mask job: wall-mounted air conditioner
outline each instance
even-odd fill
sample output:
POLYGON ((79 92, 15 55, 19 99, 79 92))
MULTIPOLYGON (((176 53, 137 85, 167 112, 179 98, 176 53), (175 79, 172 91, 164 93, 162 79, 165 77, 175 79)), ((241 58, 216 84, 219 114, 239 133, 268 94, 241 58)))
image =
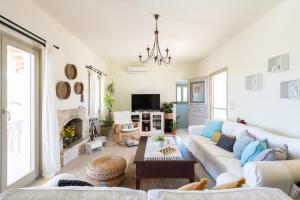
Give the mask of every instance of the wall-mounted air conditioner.
POLYGON ((133 74, 139 74, 146 73, 148 71, 147 67, 143 66, 131 66, 129 67, 128 68, 128 73, 133 74))

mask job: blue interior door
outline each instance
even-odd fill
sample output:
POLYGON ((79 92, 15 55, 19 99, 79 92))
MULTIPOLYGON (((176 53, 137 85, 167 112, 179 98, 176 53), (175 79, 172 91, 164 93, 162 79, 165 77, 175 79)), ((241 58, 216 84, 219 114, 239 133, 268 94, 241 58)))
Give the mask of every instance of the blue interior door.
POLYGON ((188 88, 187 81, 178 81, 176 84, 176 117, 179 117, 178 122, 179 120, 178 128, 184 129, 188 127, 188 88))

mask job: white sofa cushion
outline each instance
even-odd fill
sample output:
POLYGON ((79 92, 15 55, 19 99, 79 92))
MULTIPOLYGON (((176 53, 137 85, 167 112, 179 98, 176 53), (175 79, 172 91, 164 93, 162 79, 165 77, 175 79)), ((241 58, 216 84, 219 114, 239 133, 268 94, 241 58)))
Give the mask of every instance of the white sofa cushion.
POLYGON ((188 127, 188 132, 193 135, 200 135, 198 136, 202 135, 202 132, 205 126, 203 125, 192 125, 188 127))
POLYGON ((58 185, 59 180, 74 180, 75 178, 76 177, 72 174, 69 174, 65 173, 63 174, 59 174, 55 176, 49 180, 44 184, 43 183, 43 187, 57 187, 58 185))
POLYGON ((238 180, 240 177, 236 175, 229 172, 224 172, 226 173, 222 173, 217 177, 216 182, 217 187, 219 185, 220 185, 231 182, 238 180))
POLYGON ((196 142, 197 143, 201 145, 206 144, 215 145, 215 143, 208 138, 203 136, 191 135, 191 136, 196 142))
POLYGON ((208 153, 215 157, 219 157, 220 156, 225 157, 234 158, 234 154, 231 152, 225 150, 219 147, 214 144, 202 144, 202 147, 206 149, 208 153))
POLYGON ((146 192, 141 190, 135 190, 126 188, 114 187, 111 188, 107 187, 104 188, 98 187, 49 187, 35 187, 31 188, 17 189, 10 190, 1 194, 0 197, 1 200, 42 200, 97 200, 105 199, 128 200, 146 200, 147 196, 146 192))
POLYGON ((243 169, 240 165, 240 161, 239 160, 235 158, 221 157, 216 157, 216 159, 220 165, 221 167, 222 165, 223 172, 229 172, 234 174, 238 176, 239 177, 243 177, 243 169))
POLYGON ((288 146, 288 151, 289 159, 295 159, 299 158, 300 160, 300 139, 298 138, 292 138, 274 134, 270 132, 264 130, 260 128, 250 126, 235 122, 229 121, 224 121, 223 124, 222 129, 222 133, 229 135, 235 136, 239 136, 242 132, 246 130, 257 139, 263 139, 267 138, 268 139, 268 143, 271 148, 277 147, 281 147, 285 144, 289 145, 288 146))
POLYGON ((274 134, 267 131, 261 131, 263 132, 256 133, 255 136, 258 139, 262 139, 267 138, 268 140, 269 147, 273 148, 276 147, 283 147, 283 146, 285 143, 288 147, 288 159, 300 159, 300 139, 298 138, 292 138, 274 134))
POLYGON ((168 190, 149 190, 147 194, 148 194, 148 200, 184 200, 182 199, 194 200, 240 200, 292 200, 288 196, 279 189, 271 188, 266 188, 260 187, 262 188, 241 188, 222 190, 212 190, 196 191, 192 191, 168 190))
POLYGON ((229 121, 224 121, 223 124, 222 129, 222 133, 227 134, 225 135, 235 136, 237 137, 246 130, 248 131, 250 135, 259 135, 263 130, 263 129, 246 125, 240 123, 229 121))
POLYGON ((116 124, 127 124, 132 123, 131 116, 131 112, 129 111, 116 111, 118 112, 113 112, 113 117, 115 125, 116 124))
MULTIPOLYGON (((262 186, 267 187, 274 187, 282 189, 282 190, 288 194, 289 194, 292 185, 293 185, 294 181, 292 175, 290 171, 282 162, 283 161, 260 161, 256 162, 252 162, 246 163, 246 164, 243 169, 244 178, 246 179, 246 182, 249 186, 256 187, 262 186)), ((300 166, 300 165, 298 165, 298 171, 300 166)))

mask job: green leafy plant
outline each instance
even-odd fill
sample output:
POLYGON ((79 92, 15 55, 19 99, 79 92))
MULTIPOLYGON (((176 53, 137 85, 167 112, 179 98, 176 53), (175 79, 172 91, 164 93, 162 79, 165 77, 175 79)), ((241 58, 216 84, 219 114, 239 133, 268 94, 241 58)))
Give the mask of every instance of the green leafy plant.
POLYGON ((161 111, 165 113, 173 113, 173 109, 175 104, 175 102, 163 102, 162 106, 161 111))
POLYGON ((154 139, 156 142, 163 141, 165 140, 165 136, 163 135, 158 135, 160 136, 155 136, 154 139))
POLYGON ((64 127, 62 132, 63 142, 63 146, 65 147, 69 147, 73 141, 76 136, 76 127, 74 126, 69 125, 71 126, 66 126, 64 127))
POLYGON ((180 119, 179 121, 180 116, 177 116, 175 120, 174 119, 171 125, 172 130, 173 129, 177 129, 179 125, 180 121, 180 119))
POLYGON ((115 94, 114 83, 112 82, 109 84, 108 84, 105 90, 104 103, 106 108, 108 112, 104 120, 102 120, 102 126, 109 127, 113 125, 112 109, 115 102, 115 99, 113 98, 114 92, 115 94))

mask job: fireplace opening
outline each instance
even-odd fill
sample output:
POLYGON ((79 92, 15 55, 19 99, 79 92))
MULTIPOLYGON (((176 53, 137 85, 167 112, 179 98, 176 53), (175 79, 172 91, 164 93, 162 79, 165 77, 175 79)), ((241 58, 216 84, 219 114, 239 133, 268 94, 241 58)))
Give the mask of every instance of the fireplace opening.
POLYGON ((63 127, 61 135, 63 140, 63 148, 66 149, 70 148, 78 143, 82 140, 82 119, 76 118, 70 121, 63 127))

